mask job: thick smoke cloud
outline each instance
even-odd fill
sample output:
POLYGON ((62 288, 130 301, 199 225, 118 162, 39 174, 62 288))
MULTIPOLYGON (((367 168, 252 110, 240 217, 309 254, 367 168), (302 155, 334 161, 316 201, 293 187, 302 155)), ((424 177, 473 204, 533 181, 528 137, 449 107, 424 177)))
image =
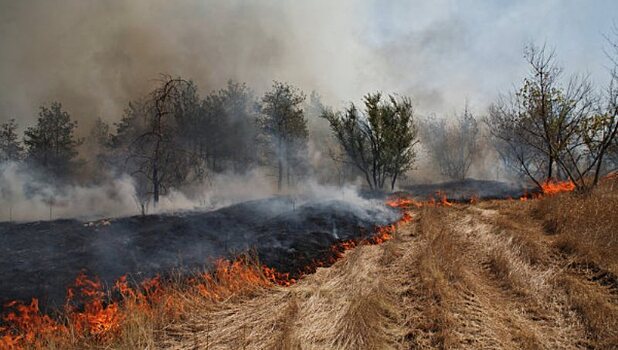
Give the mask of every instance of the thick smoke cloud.
MULTIPOLYGON (((82 220, 97 220, 105 218, 127 216, 141 214, 134 181, 129 175, 109 176, 109 180, 99 184, 81 185, 51 186, 41 175, 22 164, 9 162, 0 165, 0 221, 31 221, 64 218, 76 218, 82 220)), ((213 210, 242 202, 270 197, 277 192, 271 176, 263 169, 257 168, 245 174, 229 173, 213 174, 207 181, 186 186, 181 190, 172 190, 154 207, 149 203, 148 214, 192 210, 213 210)), ((309 179, 300 186, 288 188, 277 194, 282 195, 290 201, 290 206, 298 206, 309 201, 321 201, 336 200, 351 203, 354 207, 377 210, 375 203, 359 195, 357 186, 350 184, 343 186, 332 186, 319 184, 313 179, 309 179)))
MULTIPOLYGON (((527 41, 546 42, 555 47, 562 63, 568 70, 587 73, 601 86, 606 75, 602 33, 609 30, 618 5, 610 0, 595 2, 595 6, 577 2, 524 0, 516 3, 498 1, 481 5, 471 1, 312 1, 119 0, 101 1, 67 0, 0 0, 0 123, 15 117, 22 130, 35 122, 39 106, 57 99, 79 124, 79 134, 86 135, 97 116, 109 122, 118 121, 129 101, 139 98, 151 90, 162 73, 194 80, 203 94, 224 87, 228 79, 245 82, 260 96, 276 80, 289 82, 308 92, 318 90, 325 104, 338 109, 351 100, 357 102, 364 93, 379 90, 412 96, 419 114, 453 115, 467 102, 480 115, 499 92, 509 90, 527 70, 521 56, 523 46, 527 41)), ((114 215, 138 212, 130 177, 120 177, 102 186, 72 188, 47 196, 56 198, 52 216, 114 215)), ((272 193, 271 180, 261 173, 254 173, 248 178, 219 177, 193 191, 190 198, 180 193, 170 195, 158 207, 168 210, 217 205, 272 193), (250 192, 236 183, 251 184, 250 192)), ((10 199, 17 219, 46 218, 49 210, 41 188, 33 198, 27 189, 37 183, 36 175, 21 173, 9 163, 2 171, 0 186, 15 190, 10 199)), ((422 180, 435 178, 421 158, 417 177, 422 180)), ((327 157, 323 150, 311 150, 311 158, 327 157)), ((3 218, 6 214, 6 190, 2 198, 3 218)), ((484 173, 494 164, 485 164, 479 172, 484 173)))
POLYGON ((593 7, 580 2, 547 1, 493 2, 480 6, 477 2, 457 1, 422 2, 418 1, 299 1, 130 0, 92 1, 0 0, 0 121, 15 116, 23 127, 35 119, 38 105, 59 99, 86 129, 97 116, 110 121, 117 120, 128 100, 137 98, 149 90, 161 72, 195 79, 203 92, 222 87, 228 79, 245 81, 261 94, 274 79, 288 81, 307 91, 319 90, 326 103, 337 106, 378 89, 412 95, 422 112, 452 112, 467 100, 482 108, 499 90, 507 89, 526 70, 520 58, 523 44, 528 40, 545 41, 556 46, 565 64, 591 74, 600 80, 603 73, 602 34, 609 29, 618 5, 611 0, 598 2, 593 7))
POLYGON ((369 53, 353 39, 360 25, 355 23, 359 17, 351 3, 331 4, 300 4, 293 6, 278 2, 238 1, 112 1, 100 2, 73 0, 54 2, 27 0, 17 2, 4 0, 1 13, 2 53, 0 99, 2 114, 14 116, 23 124, 33 122, 38 105, 54 100, 61 100, 76 119, 87 127, 97 115, 107 120, 117 120, 128 101, 141 96, 149 90, 161 73, 194 79, 203 92, 222 87, 228 79, 246 82, 260 92, 266 89, 273 80, 289 81, 306 89, 319 89, 326 96, 344 97, 340 92, 355 79, 360 67, 346 67, 351 57, 363 57, 369 53), (336 16, 347 12, 346 17, 336 16))

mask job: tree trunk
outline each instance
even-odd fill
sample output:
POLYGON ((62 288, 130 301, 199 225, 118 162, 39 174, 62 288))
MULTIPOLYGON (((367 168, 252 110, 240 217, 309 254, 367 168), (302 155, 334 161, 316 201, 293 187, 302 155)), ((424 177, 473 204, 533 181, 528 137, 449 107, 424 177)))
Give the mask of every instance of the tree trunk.
POLYGON ((288 164, 286 167, 287 175, 286 173, 287 177, 287 186, 290 187, 291 185, 290 167, 288 164))
POLYGON ((602 168, 603 159, 605 151, 604 147, 601 151, 601 152, 597 161, 594 178, 592 183, 590 187, 593 188, 598 184, 599 179, 602 168))
POLYGON ((278 163, 278 187, 277 185, 278 191, 281 191, 282 187, 283 171, 283 163, 280 157, 279 156, 278 163))
POLYGON ((373 184, 371 180, 371 178, 368 172, 367 171, 363 171, 365 175, 366 180, 370 188, 370 190, 373 190, 374 188, 373 184))
POLYGON ((547 180, 551 180, 553 176, 553 170, 554 160, 552 156, 550 156, 548 162, 549 163, 548 166, 547 180))
POLYGON ((158 169, 156 163, 155 163, 153 167, 153 181, 152 179, 153 185, 153 206, 156 207, 159 201, 160 190, 159 186, 160 187, 158 179, 158 169))
POLYGON ((283 160, 283 146, 281 137, 277 137, 277 146, 278 172, 278 191, 281 191, 282 187, 283 175, 283 165, 284 167, 283 160))
POLYGON ((394 185, 395 186, 398 174, 399 173, 395 173, 392 178, 391 185, 391 191, 395 190, 394 189, 394 185))

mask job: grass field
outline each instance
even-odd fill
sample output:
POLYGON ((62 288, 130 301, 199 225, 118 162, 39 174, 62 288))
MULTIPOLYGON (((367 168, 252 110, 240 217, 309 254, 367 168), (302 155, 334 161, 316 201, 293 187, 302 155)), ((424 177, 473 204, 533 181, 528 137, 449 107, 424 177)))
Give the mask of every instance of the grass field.
POLYGON ((178 305, 177 314, 171 317, 161 307, 148 314, 138 313, 124 321, 117 337, 104 345, 82 340, 74 343, 76 348, 221 349, 572 349, 612 349, 618 346, 618 181, 608 180, 593 193, 585 196, 569 193, 528 201, 506 200, 416 208, 409 211, 414 220, 399 227, 393 239, 378 245, 362 245, 346 252, 344 258, 328 268, 322 268, 289 287, 273 286, 252 275, 248 279, 259 279, 249 289, 223 285, 217 297, 203 297, 180 289, 171 294, 178 305))

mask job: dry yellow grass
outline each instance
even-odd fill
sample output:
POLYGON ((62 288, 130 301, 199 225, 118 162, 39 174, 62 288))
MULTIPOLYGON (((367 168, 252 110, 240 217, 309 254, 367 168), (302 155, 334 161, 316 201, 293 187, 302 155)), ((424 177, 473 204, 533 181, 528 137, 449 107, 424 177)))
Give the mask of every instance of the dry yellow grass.
POLYGON ((618 349, 618 289, 616 283, 618 187, 606 182, 601 189, 584 199, 572 193, 530 202, 494 201, 470 205, 459 204, 450 208, 430 207, 413 210, 414 221, 399 228, 393 239, 381 245, 360 246, 346 253, 344 258, 329 268, 323 268, 290 287, 254 288, 214 302, 179 289, 174 297, 183 300, 180 316, 171 321, 159 318, 142 318, 138 315, 125 324, 121 337, 106 348, 123 349, 495 349, 618 349))
POLYGON ((345 258, 330 268, 322 269, 293 287, 269 290, 249 300, 222 304, 218 310, 196 311, 195 315, 167 328, 162 334, 165 346, 174 349, 206 348, 211 349, 243 348, 248 349, 457 349, 542 349, 613 348, 618 344, 614 334, 617 301, 611 290, 573 269, 571 262, 554 244, 558 235, 547 235, 536 209, 542 202, 495 201, 474 206, 460 205, 450 208, 423 208, 414 212, 415 221, 399 230, 394 240, 379 246, 363 246, 347 253, 345 258))
POLYGON ((582 254, 566 255, 557 245, 562 231, 547 235, 537 206, 547 205, 543 201, 526 203, 501 201, 473 206, 458 206, 454 208, 425 208, 413 214, 418 220, 399 231, 396 238, 380 246, 364 246, 347 253, 345 259, 327 269, 322 269, 293 287, 265 290, 248 298, 230 300, 217 305, 196 305, 185 318, 155 334, 157 347, 176 349, 368 349, 451 348, 472 349, 497 348, 504 349, 613 348, 618 342, 615 337, 616 299, 611 290, 573 267, 573 258, 582 254))

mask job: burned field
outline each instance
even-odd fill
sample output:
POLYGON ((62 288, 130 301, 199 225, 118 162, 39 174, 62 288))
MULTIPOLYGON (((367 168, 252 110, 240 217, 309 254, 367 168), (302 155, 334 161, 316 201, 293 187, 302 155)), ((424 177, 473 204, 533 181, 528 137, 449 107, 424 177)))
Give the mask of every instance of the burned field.
POLYGON ((109 2, 0 0, 0 83, 0 278, 0 350, 167 349, 179 350, 466 349, 618 349, 618 59, 618 2, 555 2, 541 6, 529 1, 506 6, 412 1, 171 1, 117 0, 109 2))
POLYGON ((424 199, 434 197, 438 194, 447 198, 452 202, 468 202, 474 198, 478 200, 503 199, 512 198, 517 199, 530 193, 539 192, 532 187, 519 183, 505 182, 485 180, 467 179, 463 180, 453 181, 438 183, 422 184, 403 186, 401 195, 411 195, 417 198, 424 199))
POLYGON ((0 298, 3 304, 11 300, 29 300, 37 297, 43 307, 60 307, 65 299, 66 289, 81 271, 98 278, 109 287, 121 276, 128 274, 128 280, 136 282, 175 271, 187 273, 208 267, 216 258, 231 258, 243 252, 250 252, 256 255, 261 263, 282 272, 296 273, 316 259, 326 258, 335 242, 374 234, 374 227, 389 224, 398 218, 398 213, 376 202, 370 206, 335 200, 323 201, 293 202, 290 198, 283 197, 246 202, 209 212, 189 212, 177 214, 138 216, 93 222, 83 222, 75 220, 61 220, 26 223, 0 223, 0 298))
MULTIPOLYGON (((475 182, 467 189, 460 183, 456 193, 445 190, 429 195, 422 192, 400 192, 388 198, 354 203, 339 200, 295 202, 285 197, 246 202, 210 212, 133 217, 90 223, 67 220, 43 223, 3 224, 3 227, 27 227, 34 237, 36 227, 47 229, 70 228, 74 239, 91 252, 102 248, 96 237, 110 243, 102 253, 118 258, 104 261, 75 247, 73 261, 88 263, 87 270, 109 286, 124 273, 137 280, 144 279, 153 292, 128 287, 122 278, 113 287, 121 297, 117 302, 101 303, 105 295, 95 281, 81 281, 96 298, 85 295, 85 311, 69 309, 67 326, 38 313, 37 304, 19 306, 10 323, 22 331, 26 339, 6 333, 3 344, 26 344, 47 348, 81 348, 101 344, 111 348, 224 349, 231 347, 252 349, 299 348, 307 344, 316 349, 406 348, 442 348, 459 345, 469 348, 614 348, 616 340, 615 259, 603 255, 614 251, 616 183, 611 178, 586 199, 575 193, 544 193, 531 200, 508 199, 471 202, 465 197, 451 199, 446 196, 474 190, 475 182), (263 264, 282 272, 295 272, 335 252, 333 262, 314 269, 290 284, 278 284, 269 267, 262 271, 240 261, 228 260, 210 265, 215 271, 198 278, 198 284, 180 288, 147 278, 172 269, 188 271, 215 257, 233 258, 234 254, 252 248, 263 264), (388 226, 388 239, 361 244, 359 238, 374 234, 375 227, 388 226), (586 222, 589 213, 597 213, 598 221, 586 222), (548 222, 565 223, 549 231, 548 222), (587 245, 579 244, 581 234, 586 235, 587 245), (181 237, 186 244, 177 244, 173 237, 181 237), (184 260, 178 253, 184 249, 184 260)), ((53 268, 61 256, 44 255, 41 251, 26 264, 16 265, 36 283, 51 281, 44 292, 51 296, 53 288, 63 289, 60 282, 42 277, 63 271, 69 284, 80 269, 53 268)), ((24 249, 12 258, 19 263, 28 257, 24 249)), ((59 292, 56 299, 42 299, 44 303, 63 301, 64 295, 59 292)))

